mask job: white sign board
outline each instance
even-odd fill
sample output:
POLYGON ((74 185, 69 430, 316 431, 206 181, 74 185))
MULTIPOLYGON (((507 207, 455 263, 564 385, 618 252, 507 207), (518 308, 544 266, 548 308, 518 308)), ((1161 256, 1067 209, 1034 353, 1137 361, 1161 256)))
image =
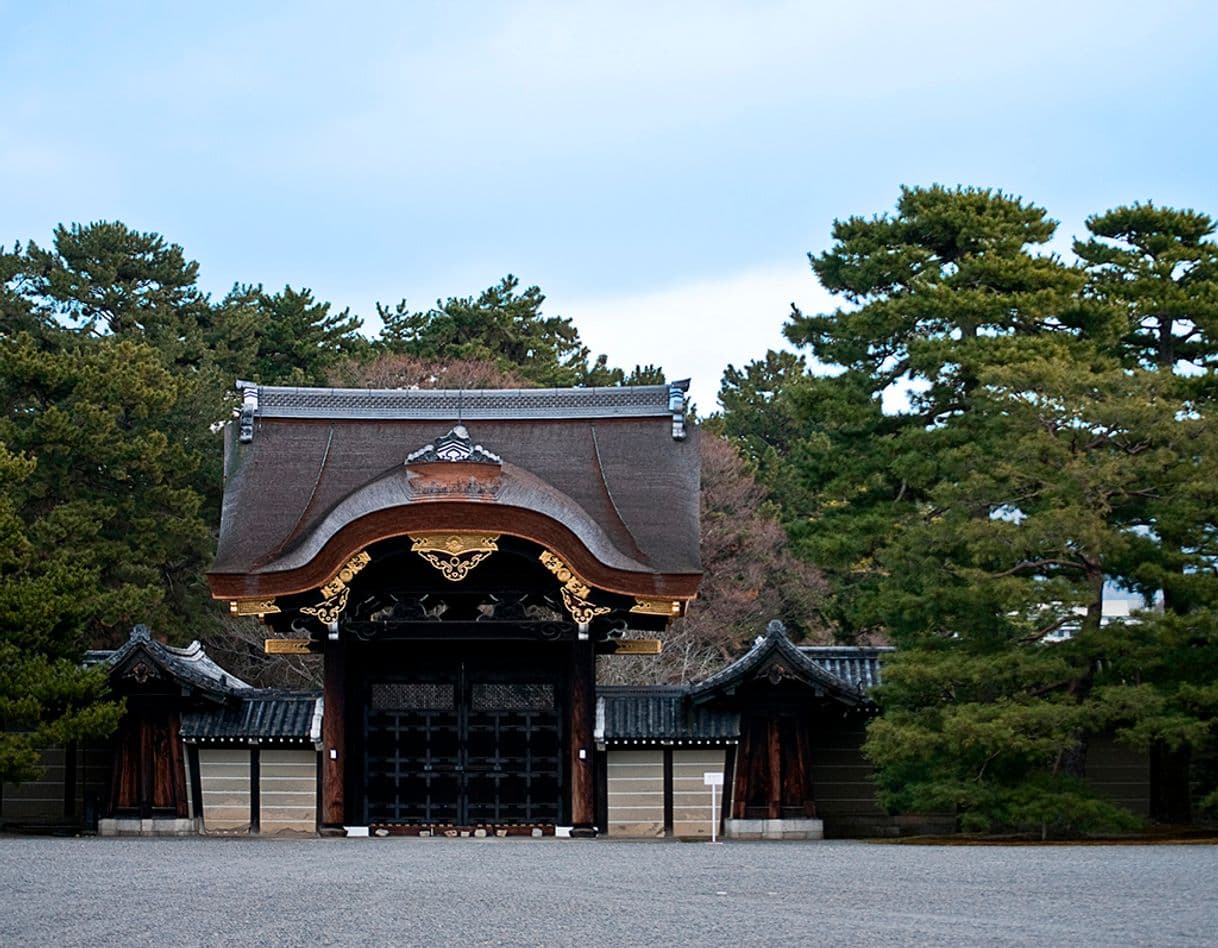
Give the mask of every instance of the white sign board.
POLYGON ((716 844, 719 815, 716 797, 716 789, 722 787, 724 776, 723 772, 704 772, 704 785, 711 788, 711 816, 710 820, 711 836, 711 842, 716 844))

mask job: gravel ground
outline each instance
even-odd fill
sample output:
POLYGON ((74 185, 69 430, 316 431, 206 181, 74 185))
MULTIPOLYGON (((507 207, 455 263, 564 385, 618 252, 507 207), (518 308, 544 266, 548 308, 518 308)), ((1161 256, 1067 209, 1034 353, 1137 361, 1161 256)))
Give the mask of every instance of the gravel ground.
POLYGON ((1218 847, 1208 845, 1044 847, 906 846, 853 843, 703 843, 506 839, 58 839, 0 838, 0 945, 118 945, 487 944, 556 945, 833 943, 843 945, 1195 945, 1218 944, 1218 847))

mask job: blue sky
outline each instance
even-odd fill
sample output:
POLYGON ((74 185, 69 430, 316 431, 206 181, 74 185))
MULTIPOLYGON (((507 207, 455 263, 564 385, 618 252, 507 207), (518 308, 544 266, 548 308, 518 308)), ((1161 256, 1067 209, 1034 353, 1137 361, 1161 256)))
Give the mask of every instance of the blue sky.
POLYGON ((588 343, 620 364, 659 362, 674 376, 693 375, 699 406, 710 409, 724 365, 745 363, 777 345, 791 300, 812 311, 832 307, 808 270, 805 253, 826 247, 833 218, 889 210, 901 184, 958 183, 1000 188, 1040 203, 1062 222, 1062 248, 1089 214, 1138 199, 1218 213, 1218 9, 1206 3, 665 3, 291 3, 10 3, 0 1, 0 241, 47 241, 57 223, 115 218, 178 242, 201 264, 203 285, 221 294, 236 280, 310 287, 320 296, 368 317, 376 300, 427 306, 438 296, 473 294, 510 271, 549 294, 548 311, 573 317, 588 343))

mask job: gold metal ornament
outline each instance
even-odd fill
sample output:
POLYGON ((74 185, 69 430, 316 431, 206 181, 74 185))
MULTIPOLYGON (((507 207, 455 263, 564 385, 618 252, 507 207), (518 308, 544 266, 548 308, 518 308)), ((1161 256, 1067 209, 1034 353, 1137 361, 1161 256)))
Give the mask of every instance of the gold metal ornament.
POLYGON ((232 600, 229 604, 230 614, 238 616, 259 616, 278 613, 282 610, 275 603, 275 599, 270 599, 232 600))
POLYGON ((676 617, 682 615, 684 611, 684 603, 680 600, 636 598, 635 603, 629 611, 633 613, 671 617, 676 617))
POLYGON ((304 614, 315 616, 319 621, 328 626, 335 624, 346 607, 350 590, 344 586, 336 596, 330 597, 315 606, 303 607, 299 611, 304 614))
POLYGON ((576 622, 582 624, 589 623, 598 616, 606 614, 612 611, 611 607, 605 606, 598 606, 581 597, 577 596, 565 586, 561 591, 564 604, 568 611, 576 622))
POLYGON ((371 562, 371 556, 366 552, 361 551, 345 563, 335 576, 320 588, 320 592, 323 598, 328 599, 335 597, 344 590, 354 577, 358 573, 371 562))
POLYGON ((654 639, 619 639, 597 644, 597 654, 614 655, 657 655, 662 653, 662 641, 654 639))
POLYGON ((497 543, 500 535, 452 533, 423 536, 411 536, 412 550, 417 553, 450 582, 461 582, 478 565, 499 549, 497 543))
POLYGON ((563 583, 564 595, 568 591, 581 599, 585 599, 590 595, 591 587, 586 583, 557 556, 549 551, 544 551, 539 555, 539 559, 545 567, 555 575, 559 582, 563 583))
POLYGON ((266 638, 264 642, 264 654, 302 655, 313 654, 312 643, 310 639, 266 638))

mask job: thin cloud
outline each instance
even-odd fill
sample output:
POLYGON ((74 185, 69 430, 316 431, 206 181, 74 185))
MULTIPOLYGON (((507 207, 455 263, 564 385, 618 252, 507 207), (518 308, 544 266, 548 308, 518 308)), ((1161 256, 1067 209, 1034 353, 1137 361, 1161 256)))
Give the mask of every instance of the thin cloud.
POLYGON ((726 275, 627 295, 568 299, 552 296, 547 307, 572 319, 589 347, 596 353, 607 353, 610 363, 630 368, 637 364, 661 363, 669 378, 692 378, 691 395, 703 414, 714 410, 723 373, 729 363, 739 367, 763 356, 768 349, 791 348, 781 334, 793 301, 807 312, 831 312, 837 302, 818 284, 807 265, 799 261, 757 267, 726 275))

